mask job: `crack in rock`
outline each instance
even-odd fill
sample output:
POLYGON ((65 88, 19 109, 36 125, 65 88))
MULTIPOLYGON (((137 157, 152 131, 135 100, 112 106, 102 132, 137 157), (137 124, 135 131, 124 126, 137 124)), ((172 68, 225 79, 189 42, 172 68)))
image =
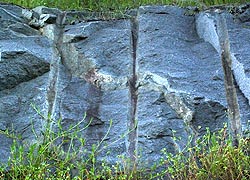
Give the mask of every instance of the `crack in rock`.
POLYGON ((161 92, 163 93, 167 103, 177 114, 177 115, 183 119, 185 123, 188 123, 192 121, 193 115, 194 112, 190 109, 180 97, 179 95, 180 93, 184 93, 186 92, 178 91, 176 90, 171 88, 167 79, 160 76, 156 74, 149 72, 140 73, 139 78, 140 76, 140 78, 138 82, 138 87, 141 87, 149 89, 154 91, 161 92))
POLYGON ((84 75, 80 75, 79 77, 84 79, 91 84, 92 84, 98 88, 99 88, 105 91, 120 89, 125 89, 127 86, 128 79, 129 78, 125 77, 120 78, 112 76, 108 74, 102 73, 97 71, 97 69, 92 68, 88 70, 84 75))

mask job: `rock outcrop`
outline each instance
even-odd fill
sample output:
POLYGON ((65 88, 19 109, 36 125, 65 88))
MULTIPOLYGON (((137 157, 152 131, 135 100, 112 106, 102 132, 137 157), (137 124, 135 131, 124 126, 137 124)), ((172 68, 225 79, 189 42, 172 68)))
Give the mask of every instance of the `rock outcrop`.
MULTIPOLYGON (((165 148, 171 152, 181 150, 187 144, 189 135, 197 137, 205 133, 208 126, 213 132, 223 127, 223 123, 227 122, 227 106, 223 79, 223 70, 221 65, 219 44, 216 26, 216 12, 207 11, 191 16, 185 15, 187 10, 183 8, 168 6, 145 6, 138 9, 136 15, 131 18, 126 18, 107 20, 91 17, 81 12, 68 12, 63 22, 56 24, 56 17, 62 13, 60 10, 43 7, 39 7, 33 10, 29 10, 16 6, 1 4, 0 10, 0 131, 10 129, 22 135, 22 140, 31 143, 35 140, 33 129, 40 135, 47 122, 33 109, 34 105, 44 117, 49 113, 56 120, 61 118, 64 129, 81 121, 86 112, 86 116, 82 128, 92 119, 90 126, 81 135, 86 138, 86 148, 91 148, 92 145, 101 141, 108 146, 102 150, 98 157, 114 164, 118 159, 117 155, 126 155, 132 159, 140 155, 144 165, 157 161, 161 155, 161 149, 165 148), (112 125, 107 137, 103 139, 110 126, 111 118, 112 125), (177 141, 173 141, 173 136, 182 137, 177 141)), ((246 9, 237 16, 225 11, 221 13, 227 21, 232 53, 233 65, 232 69, 235 77, 240 108, 243 131, 249 129, 248 124, 250 118, 249 91, 249 56, 250 37, 249 20, 243 17, 250 9, 246 9)), ((7 162, 12 141, 9 137, 0 134, 0 149, 1 155, 0 162, 7 162)))

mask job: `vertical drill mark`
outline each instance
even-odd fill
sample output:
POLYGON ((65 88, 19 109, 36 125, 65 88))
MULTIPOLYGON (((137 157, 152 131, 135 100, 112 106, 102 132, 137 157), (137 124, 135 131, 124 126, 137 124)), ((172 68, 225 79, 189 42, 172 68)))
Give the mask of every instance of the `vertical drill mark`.
POLYGON ((47 91, 48 111, 48 115, 53 115, 54 108, 56 99, 56 88, 58 79, 59 67, 60 64, 63 60, 62 45, 63 41, 64 25, 66 14, 66 12, 62 12, 64 13, 59 14, 57 18, 56 25, 54 29, 54 33, 53 52, 53 56, 51 64, 50 71, 49 83, 47 91))
POLYGON ((237 147, 238 147, 239 143, 239 137, 242 136, 240 113, 237 95, 236 90, 234 83, 234 79, 232 71, 232 62, 230 48, 230 42, 229 40, 227 26, 226 21, 222 14, 217 14, 217 31, 219 39, 221 50, 221 58, 222 66, 224 74, 224 83, 228 108, 228 115, 230 128, 233 140, 233 145, 237 147))
POLYGON ((137 148, 138 134, 137 123, 136 121, 137 117, 136 112, 137 114, 137 102, 138 98, 137 79, 137 69, 136 52, 137 48, 138 30, 138 23, 136 17, 131 18, 131 26, 132 46, 132 76, 129 80, 130 103, 129 110, 128 127, 128 131, 130 132, 128 136, 128 146, 127 148, 128 154, 132 162, 132 164, 136 164, 137 160, 137 148))

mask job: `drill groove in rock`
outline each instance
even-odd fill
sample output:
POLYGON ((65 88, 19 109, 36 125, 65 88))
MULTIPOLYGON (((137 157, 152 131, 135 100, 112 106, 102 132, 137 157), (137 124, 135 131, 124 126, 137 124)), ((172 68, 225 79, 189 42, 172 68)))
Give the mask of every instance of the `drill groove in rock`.
MULTIPOLYGON (((84 13, 78 12, 67 12, 65 21, 56 27, 54 18, 64 12, 57 9, 42 7, 32 10, 26 10, 16 6, 0 4, 0 16, 5 17, 0 20, 0 70, 0 130, 4 131, 13 127, 14 131, 23 135, 23 142, 33 143, 35 139, 30 125, 33 121, 37 134, 41 135, 47 122, 32 108, 31 103, 44 115, 51 114, 55 121, 61 118, 63 128, 67 128, 79 122, 86 116, 80 128, 85 126, 93 119, 89 127, 80 134, 86 139, 86 149, 91 150, 92 145, 103 141, 96 160, 105 160, 112 165, 120 160, 117 155, 125 155, 140 165, 147 166, 159 160, 162 155, 160 150, 164 148, 173 153, 180 151, 187 145, 189 135, 198 138, 206 132, 206 126, 213 131, 220 129, 227 120, 226 110, 227 106, 223 78, 223 70, 221 65, 219 40, 217 34, 215 12, 202 12, 194 16, 186 16, 184 8, 169 6, 148 6, 140 7, 131 19, 116 19, 108 20, 91 17, 71 19, 76 14, 82 17, 84 13), (109 128, 111 118, 112 124, 109 134, 105 136, 109 128), (173 136, 181 137, 180 141, 174 141, 173 136)), ((241 116, 243 131, 250 130, 246 123, 250 119, 249 88, 249 31, 247 19, 237 21, 237 17, 224 11, 222 15, 226 18, 232 54, 232 67, 237 84, 237 92, 241 116)), ((10 154, 9 150, 12 140, 1 134, 0 143, 1 161, 6 163, 10 154)))
POLYGON ((131 43, 132 49, 131 47, 132 61, 132 75, 128 81, 130 99, 129 100, 129 105, 128 124, 128 128, 127 130, 129 131, 128 138, 128 154, 132 162, 136 163, 138 157, 137 146, 138 141, 137 116, 137 109, 138 93, 138 89, 137 84, 138 78, 137 65, 138 67, 137 58, 137 51, 138 31, 138 23, 136 18, 132 18, 131 21, 131 39, 132 37, 131 43))

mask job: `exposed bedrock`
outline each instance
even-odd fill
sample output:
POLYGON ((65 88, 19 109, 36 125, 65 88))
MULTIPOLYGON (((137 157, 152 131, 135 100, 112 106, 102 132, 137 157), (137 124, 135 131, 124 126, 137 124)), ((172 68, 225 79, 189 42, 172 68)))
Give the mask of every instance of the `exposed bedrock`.
MULTIPOLYGON (((11 129, 23 136, 23 141, 32 143, 35 139, 32 130, 32 125, 39 135, 46 125, 46 121, 33 109, 32 104, 46 117, 48 113, 56 120, 60 118, 65 129, 81 121, 86 112, 86 117, 80 127, 84 127, 92 119, 90 126, 80 134, 86 139, 86 148, 90 149, 93 144, 103 141, 98 158, 113 163, 119 160, 118 155, 125 155, 143 165, 150 165, 159 160, 163 148, 174 153, 184 148, 188 141, 188 137, 192 135, 197 138, 205 133, 208 126, 213 132, 221 128, 227 120, 227 105, 224 84, 223 71, 220 58, 220 52, 215 12, 210 11, 202 12, 193 16, 187 16, 186 9, 172 6, 148 6, 140 7, 132 18, 105 20, 95 17, 87 18, 85 12, 69 12, 65 20, 61 18, 61 25, 56 18, 61 10, 42 7, 31 10, 9 5, 0 5, 0 43, 0 131, 11 129), (111 118, 112 125, 108 135, 103 139, 109 128, 111 118), (181 137, 179 141, 174 141, 173 136, 181 137)), ((243 17, 243 13, 239 18, 225 11, 221 14, 226 18, 228 28, 233 62, 232 69, 235 77, 242 122, 243 130, 249 130, 250 109, 249 102, 250 97, 249 62, 250 37, 249 20, 243 17)), ((1 162, 7 162, 9 155, 9 148, 12 142, 10 138, 1 135, 0 142, 1 162)))

